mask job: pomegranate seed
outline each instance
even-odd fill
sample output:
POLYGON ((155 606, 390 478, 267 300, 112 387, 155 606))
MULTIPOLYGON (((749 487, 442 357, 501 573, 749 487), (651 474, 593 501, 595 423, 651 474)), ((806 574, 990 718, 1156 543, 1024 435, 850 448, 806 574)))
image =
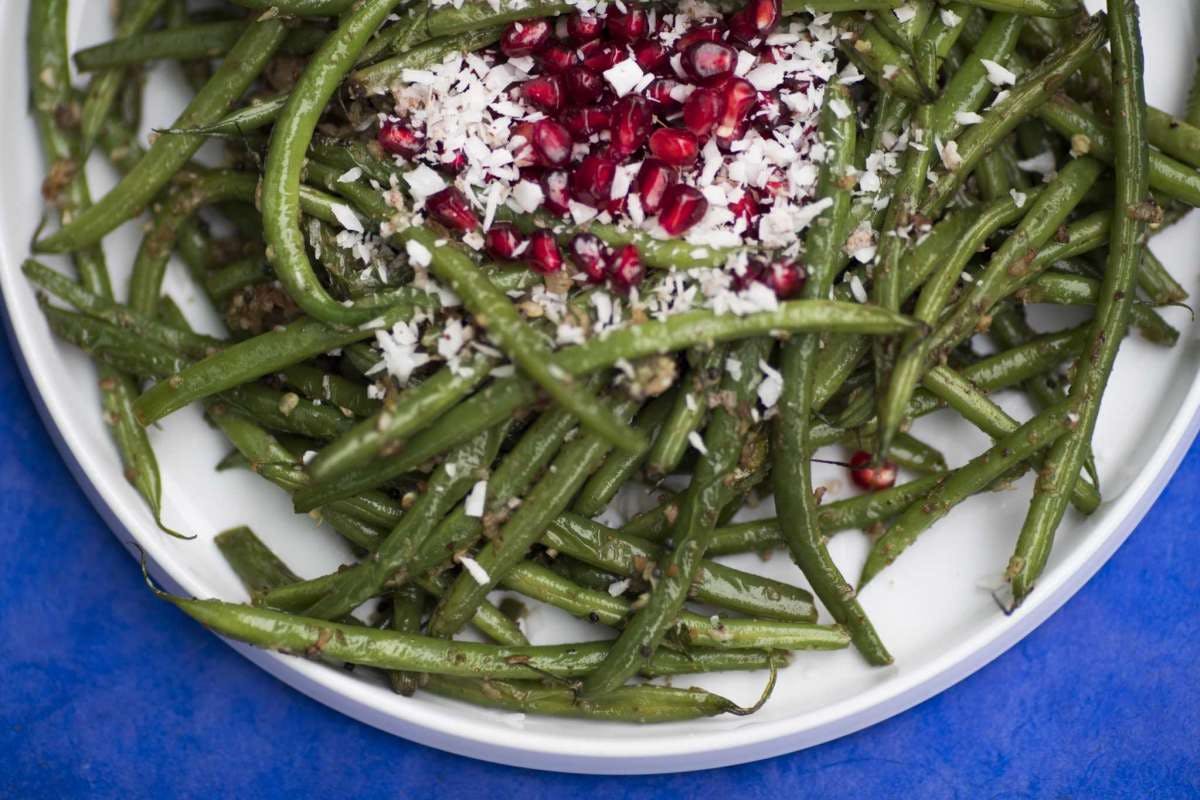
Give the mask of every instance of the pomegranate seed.
POLYGON ((865 451, 856 451, 849 461, 851 478, 856 485, 867 491, 877 491, 890 488, 895 484, 897 473, 897 468, 895 464, 886 461, 880 465, 873 465, 873 456, 865 451))
POLYGON ((692 45, 699 42, 717 42, 722 39, 724 31, 720 26, 710 24, 697 27, 682 35, 675 43, 675 47, 678 52, 684 52, 692 45))
POLYGON ((505 30, 500 41, 500 48, 504 55, 513 58, 531 55, 544 47, 549 41, 551 34, 551 25, 546 19, 534 19, 521 22, 513 22, 505 30))
POLYGON ((574 50, 557 43, 548 45, 539 55, 539 61, 543 70, 549 74, 561 74, 578 62, 574 50))
POLYGON ((656 157, 667 164, 675 166, 681 166, 693 163, 697 156, 699 147, 696 136, 688 130, 669 128, 660 128, 650 136, 648 144, 650 152, 656 157))
POLYGON ((650 214, 656 214, 662 206, 663 198, 666 192, 676 181, 675 171, 658 159, 651 158, 645 160, 639 170, 637 178, 637 190, 643 209, 650 214))
POLYGON ((573 142, 571 132, 563 125, 550 119, 543 119, 534 124, 532 135, 533 146, 541 160, 550 166, 562 166, 570 160, 573 142))
POLYGON ((581 106, 592 104, 600 98, 604 90, 604 81, 602 77, 582 66, 574 66, 567 71, 563 77, 566 105, 581 106))
POLYGON ((607 273, 607 249, 597 235, 589 233, 579 233, 573 237, 568 246, 571 259, 576 266, 585 273, 591 283, 603 283, 607 273))
POLYGON ((705 138, 713 129, 723 114, 723 101, 719 93, 711 89, 697 88, 683 104, 683 122, 685 127, 699 138, 705 138))
POLYGON ((659 217, 659 223, 669 235, 676 236, 682 234, 700 221, 707 211, 708 202, 697 188, 681 184, 676 184, 668 188, 663 198, 662 207, 659 217))
POLYGON ((613 152, 620 157, 628 156, 638 149, 646 140, 650 133, 653 117, 647 102, 642 96, 629 94, 617 101, 613 108, 611 131, 612 138, 611 145, 613 152))
POLYGON ((569 202, 570 198, 568 173, 562 170, 552 170, 544 173, 540 181, 544 196, 543 204, 547 210, 554 214, 563 215, 569 213, 569 202))
POLYGON ((646 89, 646 97, 655 108, 660 115, 672 113, 683 106, 672 95, 672 91, 681 84, 676 80, 669 78, 657 78, 646 89))
POLYGON ((736 51, 731 47, 720 42, 700 41, 689 46, 683 55, 682 63, 685 70, 691 78, 701 85, 713 87, 722 85, 732 74, 737 61, 736 51))
POLYGON ((783 59, 779 49, 773 46, 764 45, 760 47, 757 54, 760 63, 771 64, 777 63, 783 59))
POLYGON ((645 37, 648 32, 648 20, 645 11, 636 7, 627 7, 626 11, 622 12, 616 8, 607 14, 606 23, 607 32, 613 39, 619 42, 629 43, 634 42, 645 37))
POLYGON ((595 73, 602 73, 626 58, 623 49, 613 43, 593 41, 580 48, 583 66, 595 73))
POLYGON ((657 72, 669 66, 669 51, 661 43, 651 40, 643 40, 633 45, 634 60, 644 72, 657 72))
POLYGON ((723 152, 728 153, 732 151, 733 144, 743 138, 749 126, 745 120, 741 120, 738 124, 733 133, 729 136, 716 136, 715 140, 719 149, 723 152))
POLYGON ((604 210, 614 217, 620 217, 627 214, 628 195, 612 199, 604 206, 604 210))
POLYGON ((747 44, 751 44, 765 38, 777 27, 782 13, 780 0, 752 0, 739 11, 731 15, 728 21, 729 30, 732 38, 747 44))
POLYGON ((397 118, 388 118, 381 125, 377 136, 377 140, 381 148, 390 155, 399 156, 411 160, 425 149, 425 138, 423 133, 414 129, 397 118))
POLYGON ((597 154, 590 154, 584 158, 570 175, 570 185, 571 195, 576 199, 594 208, 601 208, 609 201, 617 165, 611 158, 597 154))
POLYGON ((577 140, 585 140, 592 135, 607 129, 611 125, 612 113, 606 108, 594 106, 568 112, 563 118, 563 123, 577 140))
POLYGON ((803 290, 807 277, 807 272, 801 265, 788 261, 773 263, 765 274, 765 281, 769 287, 773 289, 777 297, 782 300, 794 298, 803 290))
POLYGON ((716 131, 718 137, 731 137, 742 123, 757 100, 757 91, 751 83, 743 78, 733 78, 726 83, 722 90, 723 110, 716 131))
POLYGON ((448 187, 430 196, 426 201, 426 207, 433 217, 447 227, 459 231, 470 231, 479 227, 479 221, 462 192, 454 187, 448 187))
POLYGON ((627 244, 617 250, 613 255, 608 264, 608 276, 615 289, 626 291, 637 286, 644 279, 645 271, 636 246, 632 244, 627 244))
POLYGON ((567 37, 578 46, 599 38, 603 28, 603 21, 595 15, 577 12, 567 16, 566 29, 567 37))
POLYGON ((554 235, 550 231, 541 230, 536 232, 530 237, 528 258, 531 266, 534 270, 542 274, 549 274, 559 271, 563 266, 563 258, 554 235))
POLYGON ((747 228, 752 225, 757 214, 759 201, 756 191, 750 187, 744 188, 742 196, 736 201, 728 206, 729 210, 737 218, 745 221, 747 228))
POLYGON ((781 116, 781 101, 777 93, 771 92, 759 93, 756 105, 749 118, 752 125, 766 137, 770 136, 781 116))
POLYGON ((736 291, 741 291, 747 288, 752 284, 760 281, 767 266, 765 262, 760 259, 749 259, 741 273, 735 270, 732 283, 733 287, 736 291))
POLYGON ((520 85, 521 97, 539 109, 548 112, 558 111, 562 104, 562 86, 561 79, 556 75, 547 75, 533 78, 520 85))
POLYGON ((497 259, 508 261, 514 260, 522 249, 525 242, 524 236, 510 225, 498 223, 487 232, 485 238, 485 247, 488 254, 497 259))
POLYGON ((440 160, 441 167, 453 174, 459 174, 466 168, 468 161, 466 154, 462 150, 458 150, 448 153, 443 153, 440 160))

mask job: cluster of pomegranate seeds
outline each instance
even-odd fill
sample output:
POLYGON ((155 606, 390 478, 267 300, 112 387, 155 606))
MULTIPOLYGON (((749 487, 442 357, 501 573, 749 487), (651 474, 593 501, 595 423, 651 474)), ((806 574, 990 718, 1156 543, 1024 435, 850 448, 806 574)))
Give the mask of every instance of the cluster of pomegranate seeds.
POLYGON ((886 461, 881 464, 875 463, 874 455, 861 450, 854 453, 849 462, 850 475, 853 482, 860 488, 867 491, 879 491, 891 488, 895 484, 898 472, 896 464, 886 461))
POLYGON ((737 292, 765 286, 780 300, 799 295, 806 277, 799 260, 802 231, 823 207, 814 198, 820 158, 817 120, 825 84, 837 75, 835 32, 827 17, 783 19, 780 0, 751 0, 736 12, 722 16, 702 3, 686 0, 673 10, 617 4, 582 10, 551 20, 535 19, 509 24, 495 48, 454 57, 426 70, 406 70, 395 93, 396 113, 381 121, 378 137, 381 148, 418 166, 404 177, 419 208, 495 259, 525 261, 541 273, 555 272, 568 263, 589 280, 623 291, 638 286, 645 272, 641 257, 632 245, 612 251, 584 235, 575 237, 562 253, 552 233, 527 237, 495 220, 501 207, 517 213, 543 212, 582 228, 593 220, 658 238, 681 238, 699 248, 742 248, 773 252, 769 258, 727 264, 727 285, 737 292))

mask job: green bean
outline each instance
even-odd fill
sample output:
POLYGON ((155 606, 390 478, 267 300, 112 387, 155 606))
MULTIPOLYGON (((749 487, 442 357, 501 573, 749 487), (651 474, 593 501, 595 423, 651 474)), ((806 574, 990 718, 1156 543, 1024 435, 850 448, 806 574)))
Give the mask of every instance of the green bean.
POLYGON ((243 583, 251 597, 255 598, 275 587, 298 581, 298 577, 247 527, 242 526, 219 533, 213 540, 229 565, 243 583))
MULTIPOLYGON (((564 510, 589 476, 599 465, 612 446, 597 434, 588 432, 566 444, 557 455, 543 480, 535 486, 494 538, 480 550, 475 559, 480 571, 464 571, 455 582, 449 594, 435 610, 429 624, 431 635, 448 637, 460 629, 478 604, 506 573, 511 566, 522 559, 550 522, 564 510)), ((634 401, 624 400, 612 404, 615 419, 628 418, 637 407, 634 401)))
POLYGON ((203 276, 202 285, 208 295, 215 303, 224 302, 244 289, 272 279, 272 274, 261 258, 246 258, 228 264, 203 276))
MULTIPOLYGON (((1062 305, 1099 305, 1102 289, 1101 282, 1091 278, 1060 273, 1047 272, 1040 275, 1018 293, 1019 299, 1027 303, 1050 303, 1062 305)), ((1134 303, 1130 312, 1132 325, 1138 328, 1146 340, 1172 347, 1178 340, 1180 332, 1164 320, 1153 308, 1141 303, 1134 303)))
POLYGON ((751 426, 748 409, 754 401, 754 391, 762 375, 754 366, 769 356, 770 340, 752 339, 737 346, 730 357, 742 366, 736 377, 730 372, 722 384, 722 390, 729 393, 729 407, 716 408, 705 434, 704 449, 673 526, 674 549, 661 565, 661 574, 650 593, 649 599, 628 622, 605 661, 583 681, 583 696, 598 696, 617 688, 652 659, 670 623, 679 614, 694 579, 698 573, 703 555, 720 512, 733 497, 726 479, 731 478, 738 466, 743 442, 751 426))
MULTIPOLYGON (((705 559, 700 562, 688 594, 691 599, 758 617, 797 622, 814 622, 817 614, 811 596, 806 591, 705 559)), ((610 529, 573 512, 558 515, 542 535, 542 541, 547 547, 619 576, 640 578, 660 572, 671 555, 653 543, 610 529)))
POLYGON ((309 315, 326 323, 354 325, 362 323, 379 313, 385 304, 359 300, 347 306, 333 299, 319 281, 307 254, 305 240, 300 224, 299 190, 305 155, 321 114, 332 95, 370 37, 401 0, 367 0, 342 19, 337 31, 330 35, 305 68, 273 129, 263 176, 261 203, 268 259, 293 300, 309 315))
POLYGON ((993 305, 1017 287, 1014 282, 1036 276, 1038 251, 1055 234, 1087 190, 1099 177, 1101 165, 1093 159, 1082 158, 1069 163, 1032 205, 1015 232, 994 255, 981 275, 975 279, 970 289, 932 334, 915 343, 898 365, 878 409, 881 452, 885 453, 891 438, 899 428, 911 393, 920 375, 973 332, 993 305))
POLYGON ((494 27, 541 17, 550 17, 569 13, 575 10, 569 3, 544 0, 500 0, 498 4, 482 0, 468 0, 457 7, 444 6, 430 10, 427 21, 429 35, 434 38, 466 33, 486 27, 494 27))
MULTIPOLYGON (((43 301, 40 306, 50 328, 57 336, 78 347, 102 364, 130 375, 167 376, 184 367, 189 362, 174 350, 157 343, 140 339, 127 329, 99 319, 67 311, 53 306, 43 301)), ((136 413, 136 401, 133 407, 136 413)))
POLYGON ((333 17, 341 15, 355 7, 357 0, 231 0, 235 5, 256 11, 267 12, 271 15, 280 15, 304 17, 333 17))
MULTIPOLYGON (((402 588, 392 593, 391 628, 397 632, 414 634, 420 632, 421 620, 426 601, 426 593, 419 586, 411 585, 402 588)), ((416 673, 401 671, 392 671, 387 673, 394 692, 404 696, 413 696, 418 688, 421 676, 416 673)))
POLYGON ((726 350, 723 346, 707 349, 694 349, 687 353, 691 368, 674 400, 674 405, 655 438, 646 459, 646 473, 649 478, 656 480, 674 471, 681 461, 689 445, 689 435, 699 430, 708 412, 708 396, 716 387, 723 372, 726 350))
POLYGON ((306 364, 297 364, 284 369, 279 375, 286 383, 314 401, 331 404, 345 416, 368 417, 380 409, 380 402, 369 397, 366 387, 358 383, 306 364))
POLYGON ((272 125, 286 106, 290 96, 287 92, 263 98, 257 98, 247 105, 231 111, 212 123, 193 127, 173 127, 157 131, 165 135, 179 135, 205 137, 216 136, 239 137, 256 130, 272 125))
POLYGON ((874 544, 865 564, 859 584, 861 588, 916 541, 917 537, 964 499, 986 487, 1026 459, 1051 445, 1066 433, 1070 424, 1065 403, 1042 413, 963 467, 949 473, 929 495, 914 502, 874 544))
MULTIPOLYGON (((108 118, 123 83, 128 81, 129 76, 125 69, 112 68, 103 70, 92 76, 84 100, 80 118, 80 158, 85 161, 92 148, 100 129, 108 118)), ((118 41, 137 35, 157 16, 165 0, 141 0, 132 5, 127 13, 122 13, 117 29, 118 41)))
POLYGON ((836 16, 835 21, 842 33, 838 40, 846 56, 884 92, 894 92, 908 101, 923 103, 931 100, 929 89, 923 86, 914 69, 911 57, 896 47, 875 24, 867 20, 862 15, 842 13, 836 16))
POLYGON ((645 436, 617 420, 598 398, 585 392, 553 362, 551 353, 544 341, 522 318, 505 294, 496 288, 467 255, 457 248, 440 244, 437 235, 426 229, 410 228, 401 235, 410 245, 424 248, 431 256, 430 270, 458 295, 479 324, 514 363, 558 403, 578 417, 582 425, 614 446, 627 451, 635 451, 646 448, 645 436))
POLYGON ((881 11, 894 9, 903 4, 907 0, 783 0, 782 7, 784 14, 791 15, 802 12, 821 13, 851 11, 881 11))
POLYGON ((400 81, 405 70, 427 68, 442 63, 448 56, 463 52, 473 52, 492 45, 499 41, 504 26, 489 22, 488 26, 478 30, 441 36, 424 41, 397 55, 362 68, 352 73, 348 80, 350 91, 354 96, 369 96, 385 93, 400 81))
POLYGON ((346 431, 353 422, 331 406, 318 405, 291 392, 281 392, 260 384, 244 384, 219 394, 219 399, 238 409, 271 430, 292 433, 318 440, 328 440, 346 431))
POLYGON ((994 105, 984 116, 983 121, 967 129, 958 140, 959 166, 943 175, 933 186, 922 210, 923 215, 934 218, 943 210, 981 159, 1033 112, 1045 105, 1067 78, 1078 70, 1082 63, 1101 45, 1104 35, 1103 20, 1093 19, 1075 40, 1066 43, 1031 71, 1022 76, 1003 101, 994 105))
MULTIPOLYGON (((587 481, 574 501, 574 508, 577 513, 589 517, 601 513, 621 488, 639 470, 649 454, 649 444, 644 450, 629 452, 621 451, 610 453, 603 463, 587 481)), ((646 435, 648 443, 656 441, 655 433, 660 427, 674 403, 676 392, 671 392, 652 399, 637 417, 635 427, 646 435)))
POLYGON ((359 64, 368 64, 392 54, 404 53, 425 42, 429 37, 427 19, 429 12, 429 4, 423 1, 412 3, 405 7, 399 19, 385 26, 369 41, 360 54, 359 64))
POLYGON ((1032 16, 1062 18, 1070 17, 1078 11, 1080 6, 1077 0, 962 0, 965 4, 993 11, 1032 16))
POLYGON ((482 433, 455 449, 443 464, 436 469, 428 485, 392 532, 381 542, 371 557, 350 570, 353 575, 339 582, 338 590, 324 595, 303 612, 307 616, 325 619, 335 619, 347 613, 379 592, 392 575, 407 563, 441 520, 481 479, 486 480, 487 470, 498 450, 506 425, 500 425, 482 433))
MULTIPOLYGON (((137 35, 103 43, 79 50, 73 56, 76 68, 82 72, 93 72, 110 68, 135 66, 158 60, 188 61, 202 59, 207 60, 227 55, 247 26, 243 20, 227 20, 201 23, 189 23, 160 30, 143 32, 137 35)), ((292 55, 305 55, 315 50, 328 32, 319 28, 306 26, 289 30, 279 49, 281 53, 292 55)))
POLYGON ((1138 280, 1139 286, 1146 294, 1152 303, 1156 305, 1170 305, 1183 302, 1189 297, 1188 292, 1170 275, 1165 266, 1147 246, 1144 250, 1141 266, 1138 272, 1138 280))
MULTIPOLYGON (((41 252, 54 253, 80 249, 97 243, 102 237, 138 213, 194 154, 204 142, 204 137, 192 135, 159 137, 144 156, 110 193, 58 231, 35 243, 34 250, 41 252)), ((185 128, 207 125, 219 118, 259 74, 283 39, 285 28, 281 20, 270 19, 251 23, 207 85, 194 98, 172 127, 185 128)))

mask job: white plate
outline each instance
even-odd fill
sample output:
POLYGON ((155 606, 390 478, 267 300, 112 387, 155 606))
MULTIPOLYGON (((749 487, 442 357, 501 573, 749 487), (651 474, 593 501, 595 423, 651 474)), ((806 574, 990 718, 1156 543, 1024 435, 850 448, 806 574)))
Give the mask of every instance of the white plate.
MULTIPOLYGON (((1069 515, 1045 575, 1032 598, 1011 617, 1001 614, 988 591, 999 583, 1026 506, 1030 485, 970 500, 940 524, 864 592, 862 600, 896 657, 896 667, 870 670, 853 651, 800 655, 782 675, 774 697, 757 716, 644 727, 528 717, 492 712, 424 695, 405 700, 377 683, 306 661, 235 645, 240 652, 289 684, 357 719, 424 744, 491 761, 548 770, 634 774, 710 768, 777 755, 839 737, 905 710, 958 681, 1007 649, 1064 603, 1112 554, 1149 508, 1184 454, 1200 423, 1197 330, 1183 309, 1164 312, 1184 333, 1171 352, 1134 339, 1124 345, 1101 419, 1095 447, 1107 502, 1090 520, 1069 515)), ((0 127, 5 192, 0 193, 0 274, 10 334, 22 354, 31 391, 81 485, 122 542, 137 541, 168 585, 191 595, 241 600, 246 595, 212 543, 215 532, 248 523, 304 576, 327 571, 348 555, 333 534, 292 513, 283 494, 250 475, 212 471, 226 448, 193 409, 172 416, 153 434, 162 464, 168 525, 199 534, 198 541, 183 542, 161 535, 135 492, 127 485, 101 417, 93 370, 79 353, 53 340, 18 269, 41 213, 42 158, 27 110, 23 23, 28 4, 8 2, 0 42, 0 108, 10 123, 0 127)), ((1157 0, 1144 6, 1150 100, 1165 108, 1180 108, 1200 40, 1200 12, 1191 0, 1157 0)), ((1194 246, 1200 230, 1199 214, 1155 241, 1154 248, 1194 295, 1200 292, 1194 246)), ((955 465, 987 446, 967 425, 945 416, 921 421, 919 428, 941 442, 955 465)), ((73 3, 72 29, 85 44, 108 36, 105 0, 73 3)), ((746 703, 756 699, 765 676, 738 674, 699 678, 694 682, 746 703)), ((166 124, 180 106, 173 72, 161 70, 151 95, 151 124, 166 124)), ((580 635, 577 622, 537 608, 529 622, 534 641, 549 642, 580 635)), ((116 286, 123 287, 138 237, 133 225, 113 236, 109 251, 116 286)), ((855 577, 866 552, 866 537, 850 532, 833 540, 834 556, 855 577)), ((804 583, 783 554, 765 563, 752 556, 733 559, 738 565, 804 583)), ((202 301, 177 269, 167 287, 197 321, 204 317, 202 301)), ((111 176, 95 170, 95 189, 111 186, 111 176)))

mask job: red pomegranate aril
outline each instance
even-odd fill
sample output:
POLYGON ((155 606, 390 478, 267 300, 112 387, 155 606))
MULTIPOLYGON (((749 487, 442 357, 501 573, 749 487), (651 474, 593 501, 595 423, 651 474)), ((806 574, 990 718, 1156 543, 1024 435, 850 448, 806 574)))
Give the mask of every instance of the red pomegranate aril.
POLYGON ((678 110, 683 105, 672 96, 672 92, 681 84, 676 80, 669 78, 658 78, 649 84, 645 92, 645 96, 659 114, 664 115, 678 110))
POLYGON ((687 48, 682 57, 682 64, 685 70, 692 79, 704 86, 721 86, 732 74, 737 61, 737 53, 733 48, 720 42, 701 41, 693 44, 687 48))
POLYGON ((671 167, 656 158, 650 158, 645 160, 639 170, 637 177, 637 189, 642 207, 648 214, 655 214, 661 209, 664 196, 666 192, 676 181, 676 173, 671 167))
POLYGON ((567 172, 562 170, 551 170, 543 173, 540 181, 544 196, 543 205, 550 212, 557 215, 564 215, 569 212, 570 190, 570 180, 567 172))
POLYGON ((643 71, 652 73, 660 71, 669 66, 669 52, 665 46, 655 40, 641 40, 633 45, 634 60, 643 71))
POLYGON ((454 187, 448 187, 430 196, 426 201, 426 208, 435 219, 447 227, 459 231, 471 231, 479 227, 479 221, 462 192, 454 187))
POLYGON ((570 160, 573 143, 571 132, 563 125, 552 120, 544 119, 534 124, 532 138, 534 148, 540 159, 546 164, 552 166, 562 166, 570 160))
POLYGON ((502 35, 499 45, 502 52, 510 58, 528 56, 538 51, 549 42, 552 31, 550 23, 544 19, 533 19, 519 22, 513 22, 507 27, 502 35))
POLYGON ((724 153, 728 153, 732 151, 733 144, 744 138, 749 125, 746 120, 740 120, 733 133, 727 136, 718 135, 714 136, 717 145, 719 150, 724 153))
POLYGON ((676 51, 682 53, 695 43, 704 42, 718 42, 723 38, 724 32, 723 28, 717 25, 711 24, 697 27, 683 34, 675 43, 676 51))
POLYGON ((778 299, 785 300, 797 297, 803 289, 807 278, 807 273, 803 266, 793 262, 774 262, 764 275, 765 281, 770 288, 774 291, 778 299))
POLYGON ((700 191, 693 187, 681 184, 675 184, 666 191, 659 216, 659 223, 667 233, 673 236, 680 235, 694 226, 704 217, 708 207, 708 202, 700 191))
POLYGON ((449 153, 445 153, 441 156, 440 163, 442 169, 456 175, 460 173, 466 168, 468 161, 466 154, 460 150, 449 153))
POLYGON ((895 484, 897 473, 897 468, 895 464, 886 461, 881 464, 874 464, 874 457, 866 451, 858 451, 853 454, 849 462, 850 473, 852 481, 861 488, 867 491, 878 491, 890 488, 895 484))
POLYGON ((596 235, 589 233, 579 233, 572 238, 568 246, 569 255, 573 263, 587 275, 589 282, 598 284, 604 282, 607 272, 607 248, 596 235))
POLYGON ((683 104, 683 125, 698 138, 704 138, 715 128, 723 114, 723 101, 721 95, 714 90, 703 88, 697 88, 683 104))
POLYGON ((580 48, 583 66, 595 73, 602 73, 626 58, 622 48, 613 43, 597 41, 592 41, 580 48))
POLYGON ((560 44, 552 43, 538 54, 538 60, 543 70, 549 74, 561 74, 577 63, 577 58, 574 50, 560 44))
POLYGON ((753 224, 757 216, 758 211, 759 201, 757 194, 754 189, 750 187, 743 188, 743 194, 739 199, 728 206, 729 211, 737 218, 745 221, 748 227, 753 224))
POLYGON ((613 287, 621 291, 627 291, 640 284, 645 274, 645 268, 642 263, 636 246, 632 244, 627 244, 616 250, 609 261, 608 268, 608 276, 613 287))
POLYGON ((547 112, 553 112, 559 110, 562 105, 563 92, 561 78, 556 75, 546 75, 533 78, 520 85, 520 92, 522 97, 537 108, 547 112))
POLYGON ((524 236, 510 225, 499 223, 493 226, 485 235, 485 248, 487 253, 497 259, 507 261, 514 260, 521 251, 525 240, 524 236))
POLYGON ((528 258, 531 267, 536 271, 542 274, 548 274, 556 272, 562 269, 564 263, 562 255, 554 235, 548 231, 542 230, 534 233, 529 239, 528 258))
POLYGON ((594 106, 587 108, 573 110, 564 115, 563 123, 577 140, 585 140, 592 135, 607 129, 611 123, 612 116, 610 111, 603 107, 594 106))
POLYGON ((423 133, 411 127, 401 120, 394 118, 387 118, 381 125, 377 136, 377 140, 381 148, 390 155, 399 156, 411 160, 425 149, 425 138, 423 133))
POLYGON ((730 16, 728 23, 730 34, 733 39, 748 44, 764 39, 777 27, 782 14, 780 0, 750 0, 745 7, 730 16))
POLYGON ((765 262, 760 259, 749 259, 745 265, 744 269, 740 272, 735 271, 733 275, 732 285, 735 291, 741 291, 747 288, 752 284, 760 281, 767 266, 765 262))
POLYGON ((643 38, 648 34, 648 19, 644 10, 638 7, 627 6, 624 12, 615 7, 608 12, 606 18, 606 28, 610 37, 619 42, 631 43, 643 38))
POLYGON ((758 49, 757 53, 758 59, 760 64, 773 64, 779 62, 782 58, 779 49, 773 46, 763 45, 758 49))
POLYGON ((699 148, 697 137, 688 130, 673 128, 660 128, 651 135, 648 142, 649 151, 657 158, 669 165, 680 166, 691 164, 696 160, 699 148))
POLYGON ((628 156, 640 148, 650 134, 653 121, 653 116, 646 99, 638 95, 629 94, 617 101, 613 108, 612 122, 610 127, 611 137, 611 147, 615 154, 622 158, 628 156))
POLYGON ((583 159, 570 175, 570 194, 578 201, 598 209, 603 207, 610 199, 612 185, 615 177, 617 165, 611 158, 598 154, 590 154, 583 159))
POLYGON ((716 129, 716 135, 720 137, 731 137, 744 121, 757 100, 757 91, 749 81, 743 78, 733 78, 727 82, 721 91, 723 103, 723 108, 720 120, 716 129))
POLYGON ((539 158, 533 143, 535 126, 529 122, 521 122, 513 127, 509 141, 509 146, 513 153, 515 162, 518 167, 528 167, 538 164, 539 158))
POLYGON ((578 46, 599 38, 603 32, 604 21, 596 15, 577 12, 567 16, 566 27, 567 37, 578 46))
POLYGON ((566 104, 570 106, 582 106, 589 105, 597 101, 603 93, 605 86, 603 78, 599 75, 583 66, 573 66, 563 75, 563 85, 566 104))

